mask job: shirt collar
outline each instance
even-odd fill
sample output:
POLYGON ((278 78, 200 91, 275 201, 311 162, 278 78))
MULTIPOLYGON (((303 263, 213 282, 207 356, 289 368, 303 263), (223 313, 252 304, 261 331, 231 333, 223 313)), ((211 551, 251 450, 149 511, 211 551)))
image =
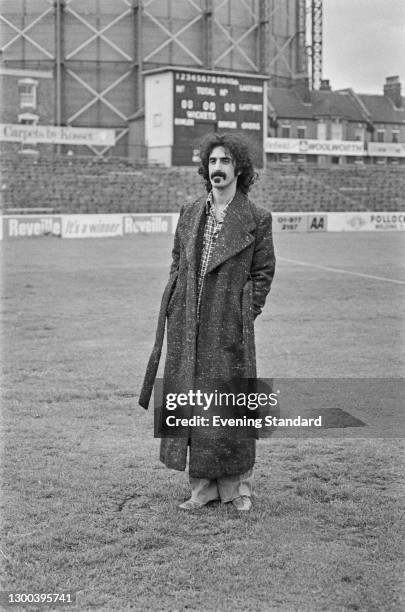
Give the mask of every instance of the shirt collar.
MULTIPOLYGON (((211 190, 208 195, 206 201, 206 214, 210 214, 214 204, 213 198, 213 194, 212 190, 211 190)), ((224 214, 233 200, 235 196, 232 196, 226 204, 224 208, 224 214)))
POLYGON ((206 207, 205 205, 206 211, 206 212, 208 215, 210 211, 212 206, 213 206, 213 195, 211 190, 208 194, 206 201, 206 207))

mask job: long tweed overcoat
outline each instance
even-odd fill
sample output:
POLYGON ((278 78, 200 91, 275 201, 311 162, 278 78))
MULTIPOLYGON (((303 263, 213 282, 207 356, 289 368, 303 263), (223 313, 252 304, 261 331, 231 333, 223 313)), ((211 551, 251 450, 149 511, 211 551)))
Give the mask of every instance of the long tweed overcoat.
MULTIPOLYGON (((238 377, 256 377, 256 367, 254 333, 254 319, 262 310, 274 276, 275 260, 272 236, 272 220, 270 212, 255 205, 238 189, 228 209, 211 258, 204 281, 200 307, 200 316, 197 324, 197 278, 201 254, 205 219, 206 196, 182 208, 174 240, 173 257, 169 280, 164 292, 160 309, 154 348, 150 357, 139 401, 144 408, 148 406, 160 358, 167 317, 167 351, 163 385, 165 392, 186 392, 212 379, 228 380, 238 377)), ((186 468, 187 450, 190 446, 189 471, 191 477, 213 478, 244 473, 255 464, 255 438, 242 439, 231 434, 229 428, 189 427, 188 438, 162 438, 160 457, 167 467, 182 470, 186 468)), ((196 413, 196 409, 190 406, 190 416, 196 413)))

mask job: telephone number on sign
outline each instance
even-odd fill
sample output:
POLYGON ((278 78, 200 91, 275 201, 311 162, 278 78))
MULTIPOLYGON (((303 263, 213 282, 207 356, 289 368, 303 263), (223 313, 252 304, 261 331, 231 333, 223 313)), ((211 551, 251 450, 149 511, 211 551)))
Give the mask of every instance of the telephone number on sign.
POLYGON ((52 604, 69 604, 74 603, 76 598, 74 593, 66 592, 68 593, 35 593, 3 592, 0 594, 2 595, 1 599, 4 603, 8 603, 9 605, 18 604, 29 604, 33 603, 52 604))

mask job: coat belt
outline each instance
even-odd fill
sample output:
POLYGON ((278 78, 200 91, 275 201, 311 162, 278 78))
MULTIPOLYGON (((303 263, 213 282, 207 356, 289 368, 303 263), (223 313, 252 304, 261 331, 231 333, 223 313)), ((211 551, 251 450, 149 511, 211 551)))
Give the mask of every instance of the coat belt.
POLYGON ((243 333, 244 355, 244 376, 248 378, 255 378, 257 373, 256 368, 255 342, 254 335, 254 321, 252 305, 253 287, 252 279, 249 279, 243 288, 242 303, 242 319, 243 333))
POLYGON ((177 278, 177 272, 168 282, 162 297, 154 345, 148 363, 142 387, 139 398, 139 403, 143 408, 148 409, 149 403, 153 388, 159 364, 164 340, 167 308, 171 295, 173 286, 177 278))

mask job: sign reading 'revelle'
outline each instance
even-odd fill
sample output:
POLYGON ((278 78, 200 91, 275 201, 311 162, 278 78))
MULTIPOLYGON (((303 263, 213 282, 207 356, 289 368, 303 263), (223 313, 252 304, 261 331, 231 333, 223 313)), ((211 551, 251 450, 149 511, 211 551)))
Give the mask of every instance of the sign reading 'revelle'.
POLYGON ((48 236, 61 237, 62 221, 62 215, 44 215, 40 216, 34 215, 17 215, 13 216, 3 216, 3 229, 4 239, 8 239, 32 237, 39 237, 48 236))
POLYGON ((115 129, 109 129, 88 128, 64 126, 36 125, 6 124, 0 124, 0 142, 16 142, 28 144, 46 143, 51 144, 82 145, 105 146, 113 146, 115 143, 115 129))
POLYGON ((172 233, 173 221, 173 214, 171 213, 158 215, 149 214, 141 215, 143 214, 124 215, 123 221, 124 227, 124 234, 147 234, 156 233, 163 234, 172 233))

